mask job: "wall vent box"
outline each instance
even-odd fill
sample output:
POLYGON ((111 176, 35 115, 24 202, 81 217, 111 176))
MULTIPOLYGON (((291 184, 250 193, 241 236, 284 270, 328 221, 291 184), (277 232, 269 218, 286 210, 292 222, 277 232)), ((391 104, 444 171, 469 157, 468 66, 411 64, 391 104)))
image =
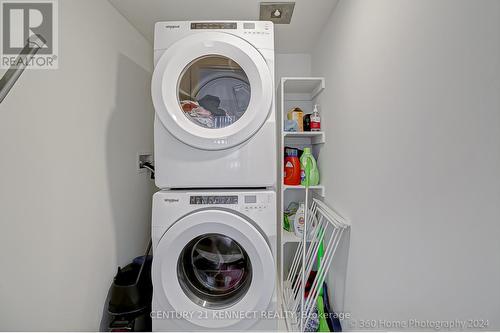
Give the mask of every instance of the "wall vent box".
POLYGON ((295 2, 260 2, 260 20, 267 21, 271 21, 275 24, 290 24, 293 13, 295 2))

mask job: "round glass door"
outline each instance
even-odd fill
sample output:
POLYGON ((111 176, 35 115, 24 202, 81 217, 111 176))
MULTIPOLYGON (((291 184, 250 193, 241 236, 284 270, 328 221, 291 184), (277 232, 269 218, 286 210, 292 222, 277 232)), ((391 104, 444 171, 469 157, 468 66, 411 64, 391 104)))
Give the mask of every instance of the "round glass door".
POLYGON ((206 308, 217 309, 229 307, 243 297, 248 290, 252 279, 251 262, 245 250, 233 239, 221 234, 208 234, 197 237, 188 243, 181 253, 178 260, 177 271, 180 284, 185 294, 195 303, 206 308))
POLYGON ((162 310, 190 313, 194 311, 202 311, 208 315, 204 317, 194 316, 185 319, 198 328, 223 328, 243 331, 252 321, 259 319, 229 318, 222 320, 217 315, 228 311, 238 312, 243 311, 266 311, 271 301, 275 286, 275 264, 272 252, 265 238, 252 222, 241 216, 225 210, 206 209, 194 212, 181 218, 165 231, 155 248, 152 267, 152 278, 156 301, 162 310))
POLYGON ((251 89, 249 80, 243 69, 234 61, 228 57, 217 55, 211 55, 198 58, 192 62, 184 69, 179 82, 178 93, 179 103, 186 117, 199 126, 212 129, 224 128, 239 120, 247 110, 250 101, 251 89))
POLYGON ((156 114, 164 127, 176 138, 187 145, 204 150, 220 150, 232 148, 251 138, 266 122, 273 106, 273 77, 265 58, 256 48, 246 41, 230 34, 218 32, 206 32, 185 37, 170 46, 161 56, 156 64, 151 85, 153 102, 156 114))

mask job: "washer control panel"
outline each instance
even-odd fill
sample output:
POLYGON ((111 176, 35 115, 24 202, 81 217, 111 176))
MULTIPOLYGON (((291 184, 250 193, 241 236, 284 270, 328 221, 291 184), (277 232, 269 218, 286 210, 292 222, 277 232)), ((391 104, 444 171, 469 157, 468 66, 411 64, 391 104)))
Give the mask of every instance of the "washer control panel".
POLYGON ((258 197, 255 195, 243 195, 243 201, 242 208, 245 212, 254 211, 260 211, 267 208, 267 202, 265 202, 264 198, 260 197, 258 197))
POLYGON ((195 205, 233 205, 238 204, 238 196, 236 195, 197 195, 193 196, 190 196, 190 204, 195 205))
POLYGON ((254 194, 243 194, 239 195, 193 195, 189 196, 189 205, 203 205, 224 206, 231 205, 236 206, 240 206, 240 210, 241 209, 246 212, 259 211, 268 208, 269 201, 267 196, 258 196, 254 194))

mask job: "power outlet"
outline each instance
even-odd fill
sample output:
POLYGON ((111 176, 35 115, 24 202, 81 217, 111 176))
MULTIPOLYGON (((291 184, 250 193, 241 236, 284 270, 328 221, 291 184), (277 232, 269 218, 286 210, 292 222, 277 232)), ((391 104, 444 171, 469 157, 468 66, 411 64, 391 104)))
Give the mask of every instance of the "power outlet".
POLYGON ((137 156, 137 170, 139 174, 146 173, 148 170, 142 166, 143 163, 148 162, 152 164, 154 164, 154 160, 153 155, 152 153, 138 153, 137 156))

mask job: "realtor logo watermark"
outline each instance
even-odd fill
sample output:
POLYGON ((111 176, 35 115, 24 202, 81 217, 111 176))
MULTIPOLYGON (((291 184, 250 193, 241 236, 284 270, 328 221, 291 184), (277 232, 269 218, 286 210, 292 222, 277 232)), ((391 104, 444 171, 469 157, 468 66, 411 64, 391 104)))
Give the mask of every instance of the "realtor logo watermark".
POLYGON ((29 1, 21 0, 0 0, 1 33, 0 68, 19 67, 23 67, 35 69, 58 69, 58 13, 57 0, 33 0, 29 1))

